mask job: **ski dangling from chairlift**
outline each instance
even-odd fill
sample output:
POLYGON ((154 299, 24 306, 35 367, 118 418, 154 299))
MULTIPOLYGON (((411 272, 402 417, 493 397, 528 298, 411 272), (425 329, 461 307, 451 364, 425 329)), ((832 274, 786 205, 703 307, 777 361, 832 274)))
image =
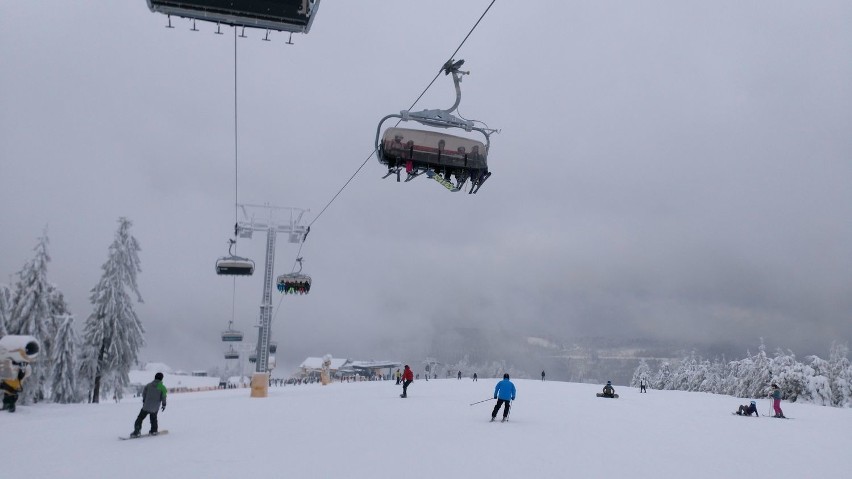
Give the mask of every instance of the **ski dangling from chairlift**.
POLYGON ((451 114, 459 107, 461 96, 460 84, 461 76, 469 73, 459 69, 465 60, 454 61, 450 60, 441 68, 445 75, 452 75, 456 93, 455 103, 447 110, 402 111, 398 114, 387 115, 378 123, 375 146, 379 162, 389 168, 383 179, 395 174, 399 183, 402 171, 406 173, 406 182, 424 174, 454 193, 460 191, 467 181, 471 180, 470 194, 475 194, 492 173, 488 170, 487 159, 490 148, 490 135, 498 130, 475 126, 476 121, 462 119, 451 114), (435 131, 412 128, 389 127, 382 133, 382 124, 390 118, 399 118, 401 122, 412 120, 427 126, 439 128, 457 128, 468 132, 475 131, 484 136, 484 142, 477 140, 435 131))
POLYGON ((219 258, 216 262, 216 272, 218 275, 241 276, 249 276, 253 274, 255 267, 254 261, 247 258, 234 255, 232 252, 236 242, 234 239, 229 239, 229 256, 219 258))
POLYGON ((302 273, 302 262, 303 258, 300 257, 296 260, 299 265, 299 271, 294 273, 284 274, 277 277, 277 289, 284 294, 307 294, 310 292, 311 284, 311 277, 302 273))

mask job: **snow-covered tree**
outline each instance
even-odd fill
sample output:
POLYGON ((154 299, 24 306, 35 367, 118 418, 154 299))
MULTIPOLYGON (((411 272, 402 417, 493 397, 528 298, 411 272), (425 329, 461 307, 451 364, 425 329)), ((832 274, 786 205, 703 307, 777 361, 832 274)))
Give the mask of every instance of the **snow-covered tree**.
POLYGON ((833 343, 831 347, 828 363, 829 371, 828 376, 831 384, 832 394, 832 405, 842 407, 852 406, 852 367, 848 358, 848 346, 844 344, 833 343))
POLYGON ((801 398, 806 400, 809 399, 809 390, 808 386, 811 377, 815 375, 812 368, 797 361, 794 354, 789 349, 786 353, 779 349, 771 362, 772 381, 778 385, 782 393, 782 398, 794 402, 801 398))
POLYGON ((121 398, 123 388, 129 384, 128 371, 137 360, 139 350, 144 344, 144 329, 136 313, 128 290, 136 294, 137 301, 142 302, 137 283, 137 273, 141 271, 138 253, 140 249, 138 242, 130 233, 131 221, 122 216, 113 242, 109 248, 109 257, 102 267, 103 273, 101 279, 91 291, 90 300, 94 307, 92 314, 87 318, 84 328, 84 349, 81 370, 91 378, 90 401, 99 402, 102 385, 106 390, 113 389, 117 397, 121 398))
POLYGON ((640 360, 631 380, 630 385, 632 387, 639 387, 640 381, 641 379, 645 379, 647 385, 651 377, 651 370, 649 366, 644 358, 640 359, 640 360))
POLYGON ((655 389, 671 389, 671 383, 672 373, 670 364, 665 360, 661 365, 656 378, 652 382, 651 386, 655 389))
POLYGON ((6 328, 11 310, 12 300, 12 293, 8 286, 4 284, 0 284, 0 337, 4 336, 8 334, 6 328))
POLYGON ((832 405, 832 398, 831 383, 829 380, 829 362, 818 357, 814 355, 807 357, 808 365, 814 374, 806 380, 806 394, 807 398, 817 404, 827 406, 832 405))
POLYGON ((48 327, 50 319, 48 300, 50 285, 47 280, 47 264, 50 260, 47 248, 48 241, 46 231, 36 244, 34 258, 25 264, 18 274, 19 279, 15 286, 7 328, 8 334, 30 335, 35 337, 43 343, 40 356, 32 365, 32 374, 24 390, 21 400, 25 402, 31 399, 38 401, 44 399, 47 368, 45 366, 50 353, 48 344, 44 343, 48 335, 48 327))
POLYGON ((73 327, 74 317, 67 313, 57 318, 58 325, 53 342, 52 364, 54 364, 51 385, 51 398, 53 402, 64 403, 70 403, 79 401, 79 393, 76 380, 77 370, 77 358, 76 354, 77 336, 73 327))

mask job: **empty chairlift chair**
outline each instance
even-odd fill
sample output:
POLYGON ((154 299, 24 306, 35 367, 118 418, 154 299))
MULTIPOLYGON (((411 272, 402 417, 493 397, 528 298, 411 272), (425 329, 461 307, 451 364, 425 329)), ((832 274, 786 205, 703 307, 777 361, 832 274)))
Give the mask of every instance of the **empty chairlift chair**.
POLYGON ((255 267, 254 261, 247 258, 241 257, 233 254, 233 249, 236 243, 234 239, 229 239, 229 256, 219 258, 216 262, 216 272, 218 275, 237 276, 249 276, 253 274, 255 267))

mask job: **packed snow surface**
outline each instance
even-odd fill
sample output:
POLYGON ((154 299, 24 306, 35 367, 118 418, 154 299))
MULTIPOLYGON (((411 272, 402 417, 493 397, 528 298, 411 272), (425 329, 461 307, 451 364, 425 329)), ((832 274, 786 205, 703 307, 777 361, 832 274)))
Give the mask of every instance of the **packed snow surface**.
MULTIPOLYGON (((415 380, 405 400, 393 381, 271 387, 268 398, 250 398, 248 389, 170 394, 167 409, 159 414, 160 428, 170 430, 166 436, 119 442, 118 437, 129 434, 141 404, 140 398, 126 398, 119 403, 20 406, 15 414, 0 413, 3 478, 75 479, 176 477, 181 478, 289 477, 296 478, 596 478, 768 478, 849 477, 852 466, 852 410, 783 402, 783 410, 791 420, 741 417, 731 414, 745 399, 700 393, 652 390, 642 395, 634 388, 616 387, 620 399, 596 399, 596 385, 516 379, 517 395, 508 423, 489 422, 496 379, 415 380)), ((768 399, 757 399, 761 415, 769 409, 768 399)))

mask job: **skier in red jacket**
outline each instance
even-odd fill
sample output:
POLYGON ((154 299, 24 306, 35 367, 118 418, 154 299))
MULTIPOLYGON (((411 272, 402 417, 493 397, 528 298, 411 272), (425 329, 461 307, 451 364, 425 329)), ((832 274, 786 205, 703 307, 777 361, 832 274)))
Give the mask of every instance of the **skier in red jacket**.
POLYGON ((412 371, 407 364, 404 369, 402 376, 403 382, 403 393, 399 396, 402 398, 407 398, 407 388, 414 379, 414 375, 412 371))

